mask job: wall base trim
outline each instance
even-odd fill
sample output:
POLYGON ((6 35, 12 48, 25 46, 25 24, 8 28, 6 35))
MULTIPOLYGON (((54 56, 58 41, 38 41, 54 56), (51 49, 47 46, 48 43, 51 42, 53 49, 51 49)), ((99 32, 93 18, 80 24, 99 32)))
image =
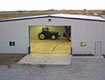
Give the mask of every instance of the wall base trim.
POLYGON ((72 56, 95 56, 92 54, 72 54, 72 56))

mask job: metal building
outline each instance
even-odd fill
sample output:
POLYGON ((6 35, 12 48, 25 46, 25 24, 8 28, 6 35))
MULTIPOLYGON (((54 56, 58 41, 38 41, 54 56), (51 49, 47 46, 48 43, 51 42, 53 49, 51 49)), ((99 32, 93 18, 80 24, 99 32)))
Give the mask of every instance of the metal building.
POLYGON ((105 35, 104 37, 105 31, 105 19, 104 19, 100 17, 89 16, 79 15, 61 14, 53 14, 51 15, 45 15, 37 16, 25 17, 9 19, 5 20, 1 20, 0 23, 0 53, 2 53, 7 54, 5 53, 15 54, 19 53, 22 54, 26 54, 30 53, 30 49, 29 32, 29 26, 71 26, 71 53, 74 54, 99 54, 104 55, 105 53, 105 35))

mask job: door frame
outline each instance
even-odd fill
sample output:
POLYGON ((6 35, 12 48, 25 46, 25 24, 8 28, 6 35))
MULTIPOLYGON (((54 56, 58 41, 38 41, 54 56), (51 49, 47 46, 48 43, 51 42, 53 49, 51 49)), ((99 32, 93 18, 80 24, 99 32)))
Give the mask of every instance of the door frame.
POLYGON ((102 55, 102 41, 95 41, 95 55, 102 55), (97 54, 96 46, 97 42, 100 43, 100 50, 101 48, 100 53, 97 54))

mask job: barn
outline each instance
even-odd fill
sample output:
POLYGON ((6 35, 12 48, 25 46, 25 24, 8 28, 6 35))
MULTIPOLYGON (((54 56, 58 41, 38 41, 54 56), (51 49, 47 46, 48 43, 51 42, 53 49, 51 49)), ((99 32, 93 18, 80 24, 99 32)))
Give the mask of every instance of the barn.
MULTIPOLYGON (((12 18, 13 19, 1 20, 0 23, 0 53, 3 54, 30 54, 31 52, 32 46, 31 48, 30 37, 33 36, 29 34, 33 33, 29 31, 34 28, 34 29, 36 33, 38 29, 40 26, 40 30, 42 30, 42 28, 48 27, 54 30, 53 28, 56 27, 55 30, 55 31, 60 33, 60 31, 64 31, 63 29, 67 26, 71 27, 70 28, 71 35, 71 39, 70 43, 68 40, 68 45, 69 43, 71 44, 67 47, 70 48, 70 53, 73 55, 85 54, 86 55, 90 54, 93 55, 104 55, 105 53, 105 35, 104 37, 105 31, 105 19, 104 19, 100 17, 90 16, 82 15, 64 14, 52 14, 50 15, 32 16, 28 17, 12 18)), ((61 41, 62 46, 67 45, 65 42, 63 45, 61 41)), ((45 47, 46 47, 45 43, 44 46, 45 47)), ((39 30, 38 34, 40 32, 39 30)), ((39 43, 38 41, 37 43, 39 43)), ((53 44, 52 42, 51 44, 53 44)), ((63 49, 62 47, 61 49, 63 49)), ((62 33, 63 35, 63 32, 62 33)), ((51 45, 50 46, 51 48, 51 45)))

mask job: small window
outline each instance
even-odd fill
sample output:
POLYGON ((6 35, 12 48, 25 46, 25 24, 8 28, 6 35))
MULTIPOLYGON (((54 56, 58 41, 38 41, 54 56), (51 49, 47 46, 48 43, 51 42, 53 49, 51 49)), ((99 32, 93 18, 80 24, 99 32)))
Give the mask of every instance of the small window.
POLYGON ((11 41, 9 42, 9 46, 15 46, 15 42, 11 41))
POLYGON ((82 47, 86 47, 86 42, 80 42, 80 46, 82 47))

